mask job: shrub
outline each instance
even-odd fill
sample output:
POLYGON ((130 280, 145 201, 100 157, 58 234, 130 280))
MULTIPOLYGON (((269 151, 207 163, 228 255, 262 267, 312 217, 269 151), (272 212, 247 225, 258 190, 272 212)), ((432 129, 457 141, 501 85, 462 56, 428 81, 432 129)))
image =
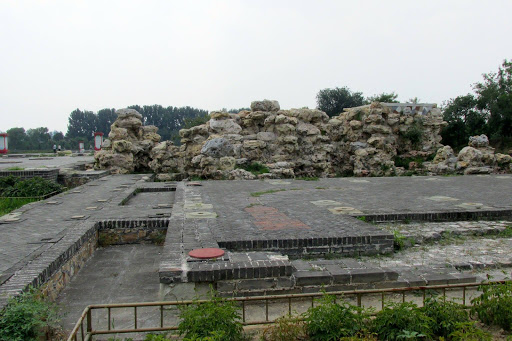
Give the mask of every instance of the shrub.
POLYGON ((264 341, 286 341, 305 340, 306 338, 305 324, 297 317, 289 316, 285 316, 276 320, 274 325, 266 328, 264 331, 261 339, 264 341))
POLYGON ((446 301, 446 299, 440 299, 430 298, 425 301, 425 305, 423 309, 424 313, 433 320, 432 331, 436 336, 441 336, 446 338, 456 330, 457 326, 463 323, 469 322, 469 315, 462 305, 451 301, 446 301))
POLYGON ((9 176, 10 177, 0 178, 0 196, 5 197, 32 197, 43 196, 58 191, 62 191, 62 186, 58 184, 40 177, 35 177, 24 180, 17 177, 9 176))
POLYGON ((46 337, 46 339, 54 339, 60 334, 59 319, 56 306, 40 298, 35 290, 31 289, 29 291, 9 300, 8 304, 0 316, 0 340, 5 341, 20 341, 37 339, 41 337, 46 337))
POLYGON ((421 142, 422 141, 423 129, 420 123, 418 122, 417 122, 412 125, 404 132, 400 133, 401 136, 405 139, 409 140, 413 146, 418 146, 421 142))
POLYGON ((354 336, 358 333, 365 330, 369 320, 370 316, 369 312, 343 301, 337 304, 334 296, 326 295, 322 297, 320 305, 311 308, 305 313, 306 331, 311 340, 337 340, 343 337, 349 337, 354 336))
POLYGON ((182 320, 178 327, 180 335, 185 335, 185 339, 190 340, 238 340, 242 339, 242 333, 243 329, 240 320, 240 316, 234 303, 215 297, 213 292, 211 292, 209 301, 202 303, 196 303, 180 308, 180 317, 182 320))
POLYGON ((492 335, 487 332, 482 330, 476 326, 476 322, 465 322, 463 323, 459 323, 455 325, 455 330, 449 335, 449 339, 453 341, 492 341, 492 335))
POLYGON ((432 338, 432 326, 433 320, 424 313, 415 303, 408 302, 402 303, 390 303, 385 306, 383 310, 379 311, 372 323, 372 331, 377 334, 380 340, 397 340, 406 338, 411 339, 428 338, 432 338))
POLYGON ((508 331, 512 330, 512 282, 507 282, 503 284, 498 283, 494 284, 480 286, 479 288, 482 292, 481 296, 475 298, 471 301, 473 305, 471 309, 472 314, 476 313, 481 321, 486 324, 490 325, 494 324, 499 326, 508 331))
POLYGON ((253 162, 248 164, 242 165, 237 165, 236 168, 239 169, 243 169, 256 175, 262 174, 271 172, 267 169, 269 168, 257 162, 253 162))

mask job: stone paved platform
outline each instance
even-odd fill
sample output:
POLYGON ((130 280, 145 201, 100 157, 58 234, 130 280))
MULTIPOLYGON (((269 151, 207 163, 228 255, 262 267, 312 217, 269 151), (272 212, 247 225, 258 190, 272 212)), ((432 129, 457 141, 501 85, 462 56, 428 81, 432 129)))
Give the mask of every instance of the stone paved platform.
MULTIPOLYGON (((512 198, 509 194, 512 187, 511 176, 461 176, 456 177, 347 178, 323 179, 316 181, 288 180, 248 181, 204 181, 189 187, 186 183, 179 184, 170 224, 173 233, 168 233, 165 256, 161 264, 160 273, 162 282, 229 280, 272 277, 268 273, 284 273, 286 277, 294 267, 287 258, 276 259, 274 254, 264 254, 257 262, 251 259, 249 252, 260 251, 278 252, 297 259, 306 254, 324 255, 329 254, 362 255, 391 253, 393 237, 391 232, 360 220, 442 220, 466 218, 474 219, 478 218, 511 217, 512 198), (229 251, 224 259, 213 262, 191 262, 186 256, 189 250, 201 247, 221 247, 229 251)), ((333 274, 326 274, 332 283, 333 274)))
MULTIPOLYGON (((392 249, 393 234, 381 226, 368 224, 354 217, 384 217, 388 219, 403 219, 405 213, 411 217, 442 220, 461 213, 467 214, 466 218, 484 217, 509 216, 512 205, 510 176, 411 177, 391 178, 350 178, 322 179, 318 181, 284 180, 252 181, 204 181, 198 186, 187 186, 186 181, 177 184, 145 182, 143 175, 121 175, 102 178, 47 200, 25 206, 13 214, 0 218, 0 304, 4 304, 8 296, 18 293, 29 284, 42 284, 89 239, 100 229, 120 228, 127 229, 149 225, 168 230, 159 272, 161 282, 191 281, 264 280, 271 286, 286 286, 289 280, 305 283, 325 280, 333 284, 343 278, 336 268, 321 268, 314 271, 297 269, 296 259, 301 258, 304 253, 320 255, 335 254, 353 255, 386 253, 392 249), (200 247, 221 247, 227 251, 224 258, 215 262, 196 261, 186 256, 188 251, 200 247), (308 273, 318 273, 308 277, 308 273)), ((377 278, 384 278, 389 282, 401 280, 402 272, 378 263, 370 267, 377 278)), ((347 267, 340 266, 340 271, 349 269, 350 283, 365 276, 347 267)))
POLYGON ((99 228, 129 228, 142 225, 160 226, 166 229, 173 197, 170 193, 174 188, 170 184, 146 182, 143 175, 121 175, 104 177, 42 201, 26 205, 10 214, 0 218, 0 308, 4 305, 8 297, 19 293, 29 285, 39 286, 49 279, 56 270, 75 255, 88 238, 95 235, 99 228), (163 206, 148 205, 143 202, 137 202, 130 206, 123 205, 123 201, 128 199, 141 188, 150 191, 164 191, 169 194, 161 199, 163 206))
POLYGON ((71 167, 79 163, 87 163, 94 162, 94 156, 66 156, 56 157, 50 156, 52 157, 0 157, 0 170, 14 167, 29 168, 60 168, 71 167))

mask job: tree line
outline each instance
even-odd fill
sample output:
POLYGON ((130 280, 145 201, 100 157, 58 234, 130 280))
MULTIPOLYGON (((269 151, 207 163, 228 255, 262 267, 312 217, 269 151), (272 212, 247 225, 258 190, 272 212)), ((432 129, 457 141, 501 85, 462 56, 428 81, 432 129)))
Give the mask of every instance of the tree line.
MULTIPOLYGON (((68 118, 68 127, 66 135, 59 131, 50 131, 45 127, 26 130, 20 126, 7 130, 9 137, 9 150, 14 151, 41 150, 50 150, 54 145, 59 146, 63 149, 77 149, 80 141, 84 142, 86 149, 93 147, 93 133, 102 132, 106 138, 109 134, 111 125, 117 117, 114 107, 99 110, 96 114, 92 111, 76 109, 71 112, 68 118)), ((143 125, 156 125, 159 129, 158 133, 162 136, 162 140, 172 140, 176 143, 179 143, 178 131, 185 127, 203 123, 208 119, 208 111, 187 106, 181 107, 155 105, 147 106, 133 105, 128 107, 138 111, 143 117, 143 125)))
MULTIPOLYGON (((467 145, 469 136, 485 134, 490 138, 491 145, 503 150, 512 147, 512 62, 505 60, 496 72, 483 74, 483 81, 473 84, 474 93, 459 96, 448 101, 441 106, 444 118, 448 125, 442 131, 443 144, 459 149, 467 145)), ((68 119, 68 129, 65 135, 58 131, 50 131, 45 127, 25 130, 19 126, 6 131, 9 135, 9 149, 14 151, 25 150, 47 150, 58 144, 64 149, 77 149, 79 140, 85 142, 85 148, 93 146, 93 132, 102 132, 107 136, 116 117, 115 108, 104 108, 95 113, 91 111, 77 109, 71 112, 68 119)), ((179 143, 178 131, 208 121, 208 111, 187 106, 181 107, 154 105, 134 105, 128 106, 142 114, 144 125, 156 125, 163 140, 171 140, 177 144, 179 143)), ((368 104, 375 101, 391 103, 399 101, 396 92, 385 92, 365 98, 362 92, 354 91, 345 86, 320 90, 316 95, 317 108, 327 113, 330 117, 342 113, 343 109, 368 104)), ((228 110, 224 108, 224 111, 235 113, 249 108, 232 109, 228 110)), ((418 97, 405 101, 412 103, 419 103, 418 97)))

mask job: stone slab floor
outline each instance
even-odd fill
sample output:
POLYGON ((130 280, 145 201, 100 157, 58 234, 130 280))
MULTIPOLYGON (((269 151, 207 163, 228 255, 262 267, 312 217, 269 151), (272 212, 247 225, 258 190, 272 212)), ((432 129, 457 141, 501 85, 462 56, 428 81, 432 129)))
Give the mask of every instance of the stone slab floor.
POLYGON ((0 170, 14 167, 31 168, 38 168, 42 167, 47 168, 55 168, 70 167, 76 163, 86 163, 95 161, 93 156, 63 156, 61 157, 26 157, 20 158, 8 157, 10 158, 4 157, 0 158, 0 170))
MULTIPOLYGON (((192 299, 197 295, 204 296, 208 289, 207 284, 195 287, 193 283, 180 284, 171 286, 159 284, 158 267, 162 254, 163 247, 152 245, 122 245, 98 249, 91 258, 61 294, 57 302, 62 312, 66 314, 63 320, 63 325, 66 330, 71 330, 84 308, 89 304, 102 303, 118 303, 152 301, 164 301, 192 299)), ((447 259, 463 259, 467 262, 481 262, 483 257, 493 266, 464 271, 480 276, 478 282, 490 275, 497 279, 511 278, 511 268, 504 263, 504 257, 510 259, 508 255, 512 242, 512 238, 490 238, 487 234, 465 239, 458 239, 449 244, 444 240, 411 248, 388 257, 367 257, 357 258, 358 262, 378 263, 382 266, 393 268, 411 264, 410 260, 421 261, 425 264, 444 264, 447 259)), ((450 223, 430 223, 403 225, 396 224, 395 228, 412 230, 416 228, 423 231, 447 231, 460 230, 466 225, 472 229, 482 230, 493 228, 501 229, 510 222, 468 222, 450 223)), ((139 311, 139 326, 147 326, 156 325, 159 320, 159 310, 149 309, 139 311)), ((134 325, 127 312, 112 310, 113 324, 116 328, 123 327, 129 328, 134 325)), ((263 304, 253 304, 247 311, 248 319, 262 319, 265 309, 263 304)), ((287 312, 288 307, 280 303, 272 305, 269 312, 271 319, 287 312)), ((310 301, 296 302, 291 310, 299 313, 305 311, 310 305, 310 301)), ((380 307, 380 295, 377 297, 364 297, 363 305, 380 307)), ((105 312, 93 316, 98 325, 106 327, 105 312)), ((166 321, 176 321, 177 310, 165 312, 166 321)), ((418 300, 419 295, 409 295, 407 299, 418 300)), ((400 300, 401 297, 388 296, 386 299, 400 300)), ((451 296, 461 298, 455 291, 451 296)), ((468 300, 473 296, 468 292, 468 300)))

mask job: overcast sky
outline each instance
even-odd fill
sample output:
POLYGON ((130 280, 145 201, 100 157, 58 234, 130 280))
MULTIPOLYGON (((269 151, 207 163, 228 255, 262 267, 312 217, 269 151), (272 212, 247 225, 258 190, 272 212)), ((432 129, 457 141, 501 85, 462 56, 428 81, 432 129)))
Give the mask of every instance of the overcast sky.
POLYGON ((512 1, 418 1, 278 1, 127 1, 70 1, 0 1, 0 131, 21 125, 27 129, 42 126, 66 132, 68 115, 77 108, 95 111, 108 107, 120 108, 132 105, 190 106, 210 110, 248 107, 251 101, 265 98, 278 100, 282 108, 316 106, 315 96, 320 89, 346 86, 367 96, 383 92, 395 91, 403 101, 416 96, 423 102, 439 103, 471 91, 471 84, 481 80, 481 74, 497 70, 503 60, 512 58, 511 30, 512 1))

